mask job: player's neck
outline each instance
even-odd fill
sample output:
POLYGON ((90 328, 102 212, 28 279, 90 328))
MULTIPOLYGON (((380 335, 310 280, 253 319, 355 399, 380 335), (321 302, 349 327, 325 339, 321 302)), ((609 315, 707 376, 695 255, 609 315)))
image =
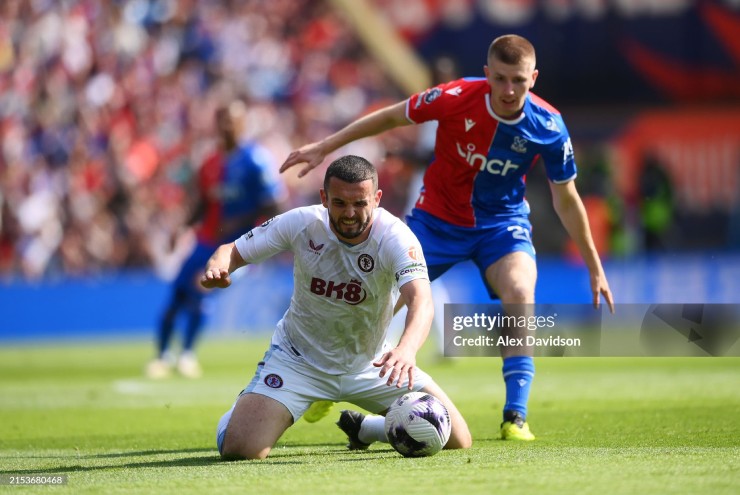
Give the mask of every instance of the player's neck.
POLYGON ((522 108, 515 112, 505 115, 503 115, 492 108, 493 113, 501 120, 510 121, 518 119, 522 114, 524 109, 522 108))
POLYGON ((355 238, 349 239, 342 236, 332 229, 335 236, 339 242, 349 247, 353 247, 363 243, 368 239, 372 224, 366 228, 365 232, 359 236, 355 238))

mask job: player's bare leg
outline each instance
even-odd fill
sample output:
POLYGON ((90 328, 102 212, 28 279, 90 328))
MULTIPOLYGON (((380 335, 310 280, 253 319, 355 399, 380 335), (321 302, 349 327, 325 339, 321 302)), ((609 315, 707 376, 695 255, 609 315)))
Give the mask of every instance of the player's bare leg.
POLYGON ((273 399, 256 393, 248 393, 239 398, 234 409, 226 431, 222 454, 223 459, 265 459, 270 452, 272 447, 280 437, 293 423, 292 415, 284 405, 273 399))
POLYGON ((450 416, 451 428, 451 433, 448 441, 444 448, 447 449, 453 449, 470 448, 472 445, 472 437, 467 424, 464 418, 454 404, 442 389, 436 383, 432 381, 425 386, 421 391, 431 394, 442 402, 447 409, 450 416))
MULTIPOLYGON (((501 355, 504 363, 502 372, 506 386, 506 403, 504 407, 501 435, 503 439, 530 441, 535 439, 526 421, 527 407, 530 387, 534 374, 533 347, 526 345, 526 336, 532 332, 526 327, 510 325, 502 329, 502 336, 507 337, 510 345, 501 346, 501 355)), ((535 260, 526 252, 515 252, 507 255, 488 267, 486 274, 486 280, 500 298, 507 315, 528 317, 533 315, 534 295, 537 273, 535 260)))
MULTIPOLYGON (((507 315, 528 316, 532 314, 535 301, 535 287, 537 276, 537 270, 535 260, 525 252, 514 252, 506 255, 486 269, 486 280, 499 297, 507 315)), ((502 359, 511 356, 533 356, 532 346, 520 345, 501 347, 502 359)), ((523 343, 529 331, 525 328, 513 326, 503 329, 504 334, 512 338, 521 339, 523 343)))

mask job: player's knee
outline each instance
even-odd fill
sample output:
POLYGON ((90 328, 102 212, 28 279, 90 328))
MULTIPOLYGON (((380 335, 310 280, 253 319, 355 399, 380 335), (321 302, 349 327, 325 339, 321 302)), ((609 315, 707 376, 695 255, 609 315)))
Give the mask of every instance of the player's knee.
POLYGON ((271 450, 271 447, 262 447, 250 445, 242 442, 236 442, 232 445, 229 441, 224 446, 221 456, 223 460, 263 460, 267 458, 271 450))
POLYGON ((471 447, 473 442, 471 433, 464 419, 461 416, 457 419, 453 419, 453 424, 450 437, 445 447, 447 449, 467 449, 471 447))
POLYGON ((217 444, 222 460, 256 460, 265 459, 271 451, 271 447, 249 439, 248 437, 241 434, 238 429, 227 429, 224 424, 229 422, 230 412, 225 415, 220 424, 217 436, 217 444))
POLYGON ((472 437, 469 431, 464 432, 453 432, 444 448, 446 449, 467 449, 472 447, 472 437))
POLYGON ((504 290, 503 288, 499 295, 503 304, 530 304, 534 302, 534 287, 526 283, 515 283, 508 285, 504 290))
POLYGON ((465 435, 461 440, 460 444, 460 448, 465 449, 471 448, 473 444, 473 441, 471 433, 468 430, 465 435))

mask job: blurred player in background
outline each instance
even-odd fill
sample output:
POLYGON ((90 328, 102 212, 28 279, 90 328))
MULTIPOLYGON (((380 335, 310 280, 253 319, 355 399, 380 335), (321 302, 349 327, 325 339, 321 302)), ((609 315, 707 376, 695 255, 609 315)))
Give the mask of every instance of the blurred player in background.
MULTIPOLYGON (((446 448, 468 448, 472 442, 465 420, 447 396, 430 377, 416 366, 416 354, 428 335, 433 315, 433 305, 426 266, 418 240, 401 220, 378 206, 382 196, 375 167, 365 159, 349 155, 335 160, 327 169, 320 195, 322 204, 293 209, 250 231, 233 242, 221 246, 208 261, 201 283, 206 288, 229 287, 231 272, 245 265, 259 262, 285 251, 294 253, 294 288, 290 306, 278 324, 271 343, 252 380, 241 393, 233 406, 220 420, 217 431, 217 447, 224 458, 264 459, 283 433, 317 400, 348 401, 373 412, 383 414, 394 400, 409 390, 428 392, 440 399, 449 411, 452 429, 446 448), (404 331, 396 347, 391 346, 386 339, 394 307, 400 295, 409 309, 404 331)), ((365 415, 352 411, 344 411, 338 425, 349 435, 349 449, 366 449, 372 441, 386 441, 383 416, 365 415)))
MULTIPOLYGON (((291 153, 281 168, 281 172, 301 163, 307 164, 298 174, 303 176, 322 162, 328 154, 352 141, 398 127, 433 120, 438 121, 433 160, 425 174, 423 187, 407 223, 421 242, 429 268, 430 279, 434 280, 457 263, 471 259, 477 266, 492 298, 499 298, 510 315, 530 315, 534 303, 537 271, 529 217, 529 203, 524 199, 526 173, 541 157, 549 179, 554 207, 570 237, 574 240, 589 271, 594 306, 598 308, 602 295, 613 312, 612 295, 592 238, 585 210, 575 186, 576 168, 570 137, 559 112, 545 101, 530 92, 538 75, 534 48, 528 40, 516 35, 506 35, 495 39, 489 47, 484 78, 464 78, 441 84, 361 118, 321 141, 307 145, 291 153)), ((533 348, 513 345, 501 347, 506 395, 500 437, 513 440, 535 440, 526 420, 530 388, 534 375, 533 348)), ((502 329, 504 335, 515 339, 524 337, 527 329, 512 327, 502 329)))
POLYGON ((173 283, 170 299, 164 311, 156 337, 157 355, 146 367, 147 377, 156 379, 168 377, 174 367, 185 377, 196 378, 203 374, 194 352, 195 343, 204 323, 203 301, 205 293, 198 283, 204 265, 218 245, 253 227, 260 220, 270 218, 282 210, 284 190, 277 176, 274 159, 267 150, 253 142, 241 142, 245 124, 246 106, 242 101, 236 100, 228 105, 218 108, 215 115, 215 123, 220 141, 218 149, 206 159, 198 173, 198 199, 188 225, 196 225, 195 232, 197 241, 192 251, 182 265, 179 273, 173 283), (182 351, 176 360, 170 348, 177 317, 182 313, 186 318, 182 351))

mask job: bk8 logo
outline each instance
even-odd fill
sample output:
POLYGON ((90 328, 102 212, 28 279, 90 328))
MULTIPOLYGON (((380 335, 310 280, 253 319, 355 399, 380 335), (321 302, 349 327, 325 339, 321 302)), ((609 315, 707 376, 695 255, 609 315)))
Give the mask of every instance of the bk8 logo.
POLYGON ((356 305, 362 303, 367 297, 366 291, 361 286, 361 282, 353 279, 348 283, 339 283, 332 281, 326 281, 320 278, 312 277, 310 289, 312 293, 330 298, 334 298, 338 300, 344 300, 345 304, 356 305))

